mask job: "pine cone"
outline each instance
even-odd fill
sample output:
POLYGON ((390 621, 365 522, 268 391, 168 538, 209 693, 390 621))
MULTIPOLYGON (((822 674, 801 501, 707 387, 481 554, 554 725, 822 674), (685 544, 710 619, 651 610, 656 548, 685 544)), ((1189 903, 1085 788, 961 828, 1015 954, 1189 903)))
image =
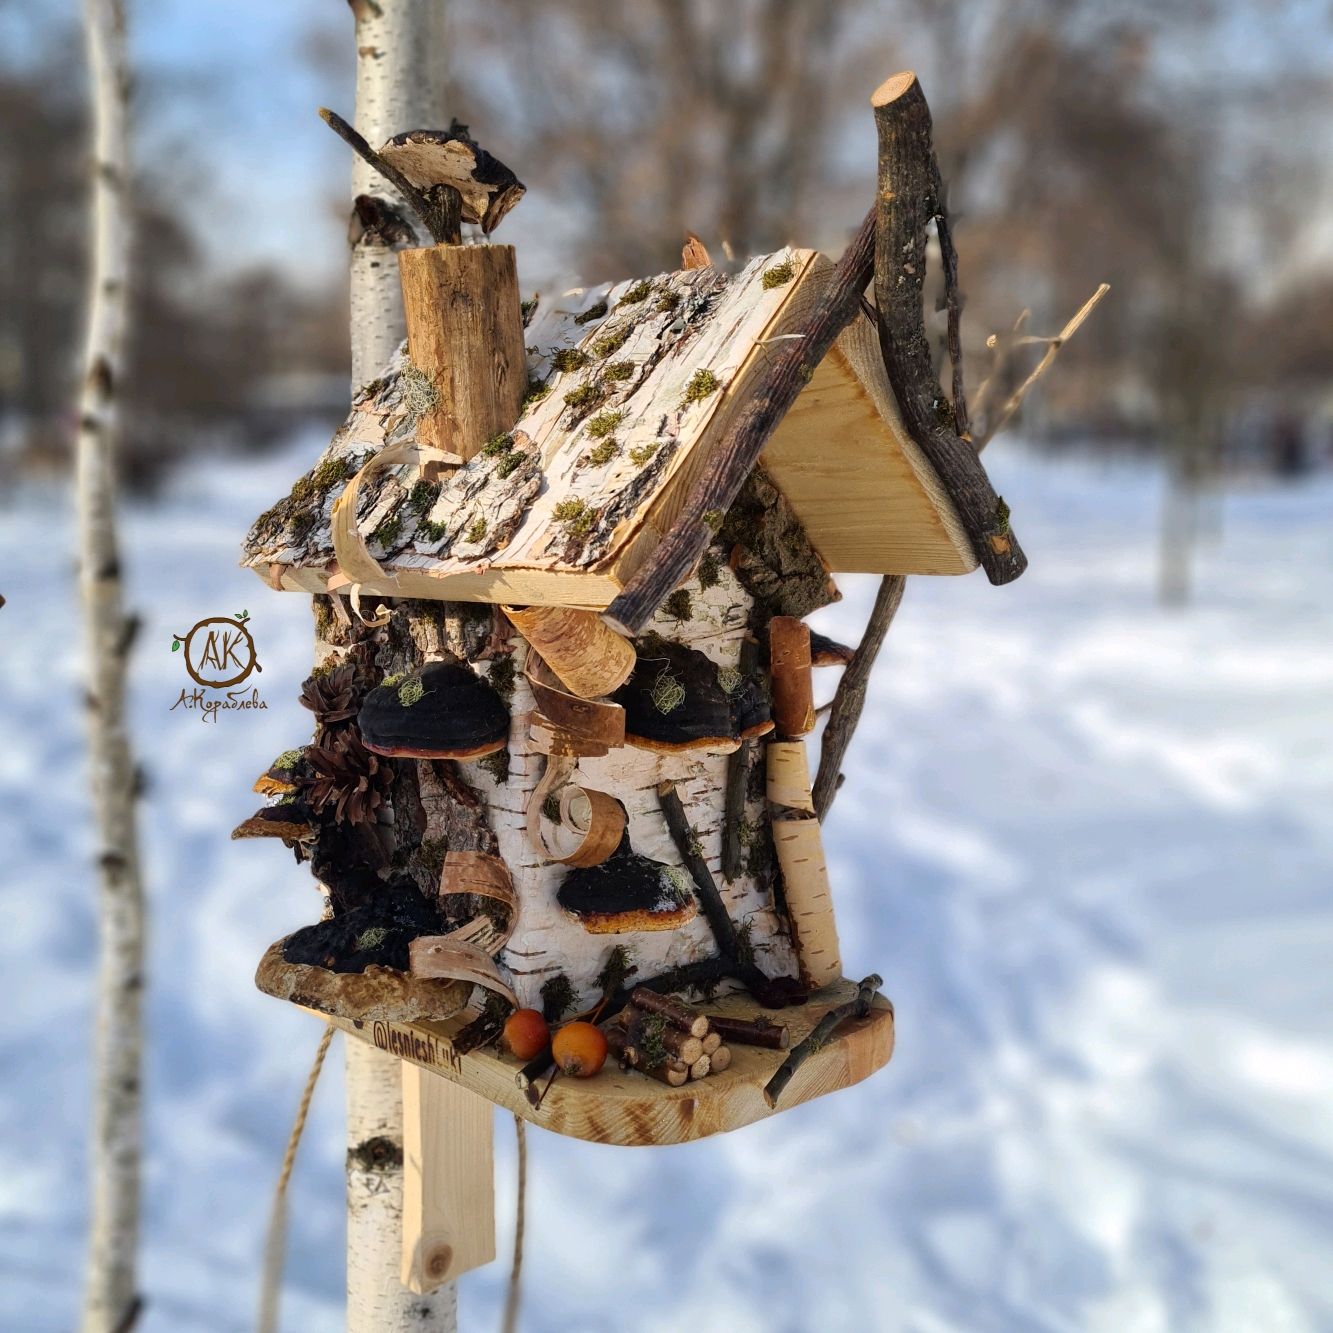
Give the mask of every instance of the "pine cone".
POLYGON ((383 803, 392 776, 389 764, 364 746, 354 729, 342 729, 331 733, 305 751, 313 774, 305 783, 305 798, 311 809, 321 813, 332 806, 335 821, 369 826, 375 822, 375 813, 383 803))
POLYGON ((362 692, 356 665, 345 663, 328 672, 308 677, 302 686, 300 701, 315 714, 319 722, 325 726, 330 726, 356 717, 360 704, 362 692))

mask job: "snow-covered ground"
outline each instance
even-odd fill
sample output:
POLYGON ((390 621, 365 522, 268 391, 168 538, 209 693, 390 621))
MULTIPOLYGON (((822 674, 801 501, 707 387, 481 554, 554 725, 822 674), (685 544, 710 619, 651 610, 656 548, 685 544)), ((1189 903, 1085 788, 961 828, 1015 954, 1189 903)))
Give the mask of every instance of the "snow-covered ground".
MULTIPOLYGON (((988 455, 1033 565, 1017 586, 996 591, 981 579, 913 581, 883 657, 828 832, 848 972, 881 971, 898 1010, 899 1050, 890 1068, 865 1084, 728 1137, 684 1148, 629 1152, 534 1135, 525 1330, 606 1331, 1002 1330, 1289 1331, 1333 1328, 1333 821, 1333 484, 1231 496, 1200 562, 1198 603, 1185 614, 1158 611, 1152 598, 1157 482, 1144 469, 1038 462, 1006 441, 988 455)), ((268 1196, 317 1033, 311 1020, 256 993, 250 977, 262 947, 312 913, 311 881, 274 844, 229 842, 227 832, 254 804, 247 785, 272 754, 308 734, 297 696, 311 634, 304 599, 271 593, 234 564, 242 527, 296 472, 290 458, 200 465, 159 506, 130 516, 127 545, 134 600, 146 620, 135 663, 133 710, 151 784, 143 821, 153 908, 144 1333, 249 1328, 268 1196), (250 610, 268 709, 207 722, 171 707, 185 679, 169 641, 204 616, 250 610)), ((0 510, 0 865, 5 1020, 0 1028, 0 1328, 62 1331, 74 1323, 81 1265, 94 935, 68 518, 61 503, 26 495, 0 510)), ((342 1244, 340 1061, 321 1085, 295 1177, 285 1327, 303 1333, 340 1327, 342 1244)), ((463 1327, 494 1328, 507 1269, 503 1261, 462 1281, 463 1327)), ((874 582, 848 579, 846 601, 821 616, 826 628, 854 640, 874 582)), ((512 1218, 512 1135, 497 1121, 501 1250, 512 1218)))

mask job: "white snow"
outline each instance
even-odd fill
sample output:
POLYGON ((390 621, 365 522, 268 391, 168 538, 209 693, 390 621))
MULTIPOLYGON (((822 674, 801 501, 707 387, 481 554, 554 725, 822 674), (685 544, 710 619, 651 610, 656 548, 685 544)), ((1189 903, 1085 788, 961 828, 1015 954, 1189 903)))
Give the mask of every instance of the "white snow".
MULTIPOLYGON (((1333 596, 1333 483, 1254 489, 1227 499, 1200 563, 1197 605, 1182 614, 1152 603, 1157 482, 1146 468, 1038 461, 1005 440, 987 454, 1033 564, 1019 584, 997 591, 982 580, 913 580, 885 651, 827 835, 848 973, 881 971, 898 1010, 899 1050, 890 1068, 859 1087, 717 1141, 633 1152, 533 1135, 525 1331, 969 1330, 1303 1331, 1333 1328, 1333 894, 1333 596)), ((126 546, 134 602, 146 620, 134 664, 134 716, 150 784, 143 821, 153 911, 143 1333, 250 1328, 268 1195, 317 1034, 314 1022, 253 990, 252 970, 265 945, 315 910, 309 874, 272 843, 229 842, 227 831, 259 803, 247 786, 275 754, 309 734, 296 694, 310 654, 306 599, 270 592, 235 563, 243 526, 298 470, 291 454, 198 464, 160 503, 129 515, 126 546), (213 724, 171 706, 186 680, 169 641, 200 617, 249 609, 269 711, 227 714, 213 724)), ((71 1327, 80 1287, 94 931, 68 514, 63 499, 23 492, 1 507, 0 716, 0 965, 9 1012, 0 1034, 0 1328, 37 1332, 71 1327)), ((306 1331, 341 1327, 341 1100, 336 1059, 319 1092, 295 1177, 285 1328, 306 1331)), ((507 1269, 504 1259, 462 1281, 463 1327, 495 1327, 507 1269)), ((847 601, 820 615, 822 628, 854 642, 874 580, 847 579, 847 601)), ((497 1118, 501 1254, 512 1218, 512 1134, 497 1118)))

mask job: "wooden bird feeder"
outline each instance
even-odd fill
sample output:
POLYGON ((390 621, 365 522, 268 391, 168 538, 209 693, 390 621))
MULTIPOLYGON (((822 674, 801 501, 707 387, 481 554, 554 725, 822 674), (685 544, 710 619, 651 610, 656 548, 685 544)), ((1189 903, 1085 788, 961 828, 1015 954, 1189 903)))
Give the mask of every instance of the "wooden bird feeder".
MULTIPOLYGON (((487 1200, 465 1241, 439 1239, 445 1198, 488 1198, 489 1118, 476 1112, 482 1098, 557 1133, 617 1145, 675 1144, 734 1129, 864 1079, 891 1058, 894 1011, 873 985, 846 980, 806 747, 816 720, 811 671, 853 660, 850 651, 810 633, 803 618, 838 598, 835 574, 964 574, 982 564, 996 583, 1021 573, 1023 558, 975 452, 948 424, 903 329, 923 321, 919 275, 933 195, 907 165, 925 107, 914 79, 880 91, 881 201, 837 266, 812 250, 788 247, 729 272, 709 264, 692 238, 683 269, 520 303, 512 247, 449 243, 399 254, 409 339, 379 377, 361 388, 328 448, 248 533, 243 562, 271 586, 315 595, 317 667, 302 696, 316 717, 315 740, 276 763, 260 785, 289 815, 246 824, 247 837, 269 826, 310 865, 328 895, 330 916, 272 946, 259 984, 432 1076, 410 1075, 408 1224, 403 1279, 423 1290, 493 1255, 487 1200), (592 1078, 551 1077, 549 1052, 526 1064, 494 1046, 512 1002, 560 1020, 592 1009, 621 1058, 592 1078), (446 1104, 471 1146, 436 1131, 446 1104), (695 1004, 682 1026, 652 996, 695 1004), (862 295, 875 276, 879 309, 862 295)), ((465 197, 468 218, 502 214, 523 187, 468 140, 413 131, 385 145, 420 188, 485 159, 492 184, 465 197)))

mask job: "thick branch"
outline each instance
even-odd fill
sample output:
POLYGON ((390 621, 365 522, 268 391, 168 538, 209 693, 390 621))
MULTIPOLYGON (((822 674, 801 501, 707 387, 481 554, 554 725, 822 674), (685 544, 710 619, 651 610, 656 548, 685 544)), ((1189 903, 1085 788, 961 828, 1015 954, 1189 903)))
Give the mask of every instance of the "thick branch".
POLYGON ((603 614, 608 624, 628 636, 639 633, 662 601, 689 576, 773 433, 843 329, 859 313, 860 299, 872 273, 876 216, 872 208, 836 266, 830 282, 797 336, 783 340, 772 353, 769 366, 749 404, 728 430, 687 495, 677 520, 650 562, 639 571, 603 614))
POLYGON ((838 685, 821 742, 820 762, 813 790, 813 801, 817 818, 823 821, 836 794, 842 762, 862 713, 870 674, 887 632, 901 602, 906 578, 897 574, 882 578, 873 608, 861 640, 838 685))
POLYGON ((775 1107, 782 1093, 802 1064, 826 1045, 840 1023, 849 1018, 864 1018, 868 1013, 882 979, 879 975, 871 974, 859 983, 857 994, 853 999, 828 1011, 806 1038, 791 1050, 785 1061, 774 1074, 764 1088, 764 1095, 769 1107, 775 1107))
MULTIPOLYGON (((879 180, 874 268, 880 342, 888 376, 908 431, 938 474, 953 501, 982 566, 993 583, 1002 584, 1019 577, 1027 561, 1009 528, 1008 510, 994 492, 971 444, 959 435, 958 424, 936 376, 923 318, 927 225, 942 215, 939 174, 931 143, 931 116, 916 76, 905 72, 886 81, 871 98, 879 137, 879 180)), ((956 264, 949 241, 946 265, 956 289, 956 264)), ((947 222, 939 234, 944 247, 947 222)))

